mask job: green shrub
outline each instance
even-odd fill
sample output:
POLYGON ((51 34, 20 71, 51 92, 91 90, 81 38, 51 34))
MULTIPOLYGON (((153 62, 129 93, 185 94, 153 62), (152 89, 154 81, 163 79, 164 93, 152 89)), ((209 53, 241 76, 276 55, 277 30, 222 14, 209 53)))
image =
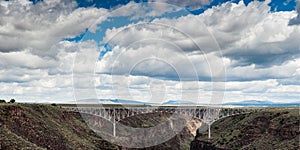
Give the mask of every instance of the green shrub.
POLYGON ((222 141, 218 142, 222 145, 224 145, 224 142, 222 141))
POLYGON ((245 117, 245 115, 240 115, 239 117, 239 121, 243 120, 245 117))
POLYGON ((15 99, 11 99, 10 102, 11 103, 15 103, 15 99))
POLYGON ((243 135, 244 134, 239 134, 238 136, 240 139, 243 135))
POLYGON ((267 129, 262 127, 260 128, 259 128, 261 132, 261 133, 265 133, 267 129))
POLYGON ((0 102, 1 103, 6 103, 6 101, 1 99, 0 102))
POLYGON ((279 123, 282 124, 284 124, 285 120, 286 119, 282 118, 279 123))

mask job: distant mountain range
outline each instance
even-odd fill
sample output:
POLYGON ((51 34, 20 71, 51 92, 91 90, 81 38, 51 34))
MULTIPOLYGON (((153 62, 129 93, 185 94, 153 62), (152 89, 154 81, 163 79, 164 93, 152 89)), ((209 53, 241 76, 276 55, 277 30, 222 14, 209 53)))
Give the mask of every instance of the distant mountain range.
MULTIPOLYGON (((110 100, 103 100, 105 101, 101 100, 98 102, 102 103, 104 103, 102 104, 109 102, 107 103, 122 104, 134 104, 138 105, 145 104, 159 104, 161 103, 149 102, 144 102, 132 100, 126 100, 116 99, 112 99, 110 100)), ((179 104, 186 105, 193 105, 197 104, 189 101, 177 100, 170 100, 168 101, 167 101, 161 104, 164 105, 181 105, 179 104)))
MULTIPOLYGON (((135 104, 139 105, 144 104, 159 104, 161 103, 149 102, 145 102, 132 100, 128 100, 114 99, 110 99, 106 100, 101 100, 98 102, 105 104, 109 103, 112 104, 135 104)), ((189 101, 177 100, 170 100, 168 101, 167 101, 161 104, 164 105, 178 105, 183 104, 188 105, 192 105, 197 104, 189 101)))
POLYGON ((140 105, 147 104, 151 104, 153 103, 139 101, 131 100, 114 99, 81 99, 83 100, 79 100, 71 102, 69 103, 84 104, 125 104, 140 105))
POLYGON ((168 101, 163 103, 163 104, 168 105, 178 105, 182 104, 187 105, 195 105, 196 103, 188 101, 178 100, 170 100, 168 101))
POLYGON ((140 105, 147 104, 151 104, 153 103, 139 101, 131 100, 114 99, 113 99, 85 99, 81 100, 78 100, 74 103, 87 104, 125 104, 140 105))
MULTIPOLYGON (((230 102, 221 104, 219 105, 232 106, 248 106, 267 107, 281 107, 296 106, 300 106, 300 100, 299 102, 285 103, 278 103, 269 101, 261 100, 246 100, 244 101, 234 102, 230 102)), ((149 102, 137 101, 133 100, 113 99, 84 99, 86 100, 81 100, 77 101, 77 103, 96 104, 122 104, 143 105, 157 105, 162 103, 149 102)), ((198 104, 190 101, 178 100, 170 100, 163 103, 161 104, 164 105, 196 105, 198 104)), ((202 104, 205 105, 207 104, 202 104)))
MULTIPOLYGON (((154 103, 146 102, 131 100, 127 100, 115 99, 111 99, 107 101, 117 104, 133 104, 137 105, 148 104, 152 104, 154 103)), ((106 101, 100 101, 102 100, 98 101, 101 103, 102 102, 108 102, 106 101)))
POLYGON ((296 106, 300 106, 300 102, 283 103, 277 103, 269 101, 259 100, 244 100, 246 101, 235 102, 231 102, 223 104, 224 105, 242 106, 254 106, 271 107, 279 107, 296 106))

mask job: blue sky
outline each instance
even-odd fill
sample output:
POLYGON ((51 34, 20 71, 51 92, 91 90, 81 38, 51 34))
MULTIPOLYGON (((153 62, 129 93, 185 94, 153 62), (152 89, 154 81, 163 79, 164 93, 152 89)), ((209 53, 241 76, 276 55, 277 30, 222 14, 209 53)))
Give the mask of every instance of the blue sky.
POLYGON ((204 103, 217 103, 246 100, 267 100, 277 102, 292 102, 299 101, 300 77, 300 44, 300 26, 299 7, 296 0, 207 0, 189 1, 167 0, 163 3, 154 1, 132 1, 116 0, 112 1, 80 0, 75 1, 59 0, 35 0, 31 1, 22 0, 18 1, 0 1, 0 8, 0 72, 0 98, 8 99, 13 98, 26 102, 67 102, 82 99, 94 98, 105 99, 129 99, 142 101, 163 102, 172 99, 180 99, 204 103))
MULTIPOLYGON (((125 0, 123 1, 119 0, 109 1, 95 0, 97 1, 91 0, 77 0, 78 6, 79 7, 95 7, 100 8, 113 9, 127 4, 131 1, 129 0, 125 0)), ((199 9, 190 9, 190 6, 188 5, 185 6, 186 10, 181 13, 178 14, 174 13, 164 15, 163 17, 169 17, 167 18, 174 17, 184 15, 188 13, 188 12, 195 15, 198 15, 202 13, 206 10, 213 7, 214 6, 221 5, 222 3, 229 2, 237 3, 241 1, 239 0, 213 0, 211 3, 200 7, 199 9), (171 14, 176 14, 174 15, 171 14)), ((130 23, 135 23, 139 20, 132 20, 128 19, 131 17, 120 17, 115 19, 114 19, 104 22, 100 25, 98 25, 102 28, 97 32, 97 37, 91 37, 92 38, 96 38, 97 40, 101 40, 104 35, 105 30, 108 28, 118 27, 123 26, 130 23)), ((268 5, 270 6, 270 10, 275 12, 282 11, 290 11, 295 10, 296 5, 296 1, 294 0, 273 0, 268 5)), ((84 33, 74 38, 71 39, 73 40, 77 40, 77 41, 82 39, 84 33)), ((255 1, 253 0, 243 0, 246 6, 247 5, 251 2, 255 1)), ((137 0, 133 2, 140 3, 145 3, 148 1, 137 1, 137 0)), ((87 37, 84 39, 90 39, 90 37, 87 37)), ((34 4, 35 3, 37 1, 33 0, 34 4)), ((258 0, 261 1, 265 1, 263 0, 258 0)))

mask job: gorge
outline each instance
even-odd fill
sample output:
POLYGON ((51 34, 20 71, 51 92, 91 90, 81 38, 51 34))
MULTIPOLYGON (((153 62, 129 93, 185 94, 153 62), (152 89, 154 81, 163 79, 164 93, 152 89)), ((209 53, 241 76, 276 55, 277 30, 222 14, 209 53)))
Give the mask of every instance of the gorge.
MULTIPOLYGON (((142 149, 236 149, 241 149, 246 147, 259 149, 263 146, 268 149, 299 149, 299 116, 298 108, 268 108, 256 113, 245 114, 229 117, 216 121, 211 128, 212 136, 211 140, 207 138, 207 131, 196 131, 203 124, 197 119, 193 119, 177 134, 172 138, 158 145, 144 148, 142 149)), ((0 149, 16 149, 20 148, 25 149, 135 149, 121 146, 111 143, 98 136, 82 118, 79 113, 66 111, 59 106, 54 106, 43 104, 0 104, 0 149)), ((149 114, 142 114, 124 119, 121 123, 135 127, 141 127, 148 128, 155 125, 160 122, 169 118, 169 114, 151 113, 149 114)), ((130 140, 137 140, 142 141, 146 139, 132 139, 120 138, 119 140, 130 142, 130 140)))

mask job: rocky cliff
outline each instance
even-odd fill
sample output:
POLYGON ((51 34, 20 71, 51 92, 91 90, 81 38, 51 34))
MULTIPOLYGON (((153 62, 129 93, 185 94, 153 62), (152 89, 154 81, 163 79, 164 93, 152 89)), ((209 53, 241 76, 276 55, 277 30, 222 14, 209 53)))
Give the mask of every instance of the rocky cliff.
POLYGON ((0 104, 0 149, 60 149, 58 150, 67 149, 117 149, 117 146, 113 145, 97 136, 93 131, 88 128, 81 118, 79 114, 73 113, 65 112, 58 107, 48 105, 24 104, 0 104))
POLYGON ((211 128, 212 134, 212 139, 207 139, 207 132, 197 138, 198 141, 208 141, 214 146, 219 148, 228 149, 263 149, 267 150, 278 149, 299 149, 300 134, 299 127, 300 123, 299 112, 299 108, 296 107, 292 108, 267 108, 260 112, 241 115, 234 116, 222 119, 214 123, 211 128))
MULTIPOLYGON (((66 112, 58 106, 31 104, 0 104, 0 149, 55 149, 59 150, 64 149, 131 149, 129 148, 123 147, 112 144, 106 141, 96 134, 84 121, 79 113, 66 112)), ((186 127, 174 137, 163 143, 152 147, 144 148, 145 149, 189 149, 190 143, 193 139, 197 129, 202 123, 198 120, 193 120, 188 123, 186 127)), ((121 123, 133 127, 143 127, 145 128, 153 126, 168 118, 171 114, 164 114, 155 113, 151 114, 143 114, 124 119, 121 123)), ((124 137, 119 140, 128 140, 128 142, 135 140, 143 141, 143 139, 130 137, 130 140, 124 137)), ((105 120, 100 121, 105 125, 105 120)))
MULTIPOLYGON (((174 137, 158 145, 150 147, 142 148, 147 150, 154 149, 170 149, 174 150, 189 149, 193 150, 204 149, 210 149, 214 150, 225 149, 299 149, 299 108, 286 108, 282 109, 276 108, 271 109, 266 109, 260 112, 243 115, 239 115, 222 119, 214 123, 211 128, 212 135, 212 139, 207 139, 207 132, 202 133, 195 136, 196 130, 202 123, 196 119, 187 123, 186 127, 182 130, 174 137)), ((66 112, 58 106, 30 104, 0 104, 0 149, 93 149, 131 149, 119 146, 106 141, 95 133, 84 121, 79 113, 66 112)), ((128 126, 149 128, 156 125, 162 121, 170 118, 170 114, 156 113, 151 114, 144 114, 138 115, 124 119, 121 123, 128 126)), ((124 136, 118 140, 129 142, 133 140, 143 141, 146 139, 130 137, 131 139, 124 136)), ((174 124, 169 123, 171 129, 174 124)), ((106 123, 100 120, 104 124, 106 123)))

